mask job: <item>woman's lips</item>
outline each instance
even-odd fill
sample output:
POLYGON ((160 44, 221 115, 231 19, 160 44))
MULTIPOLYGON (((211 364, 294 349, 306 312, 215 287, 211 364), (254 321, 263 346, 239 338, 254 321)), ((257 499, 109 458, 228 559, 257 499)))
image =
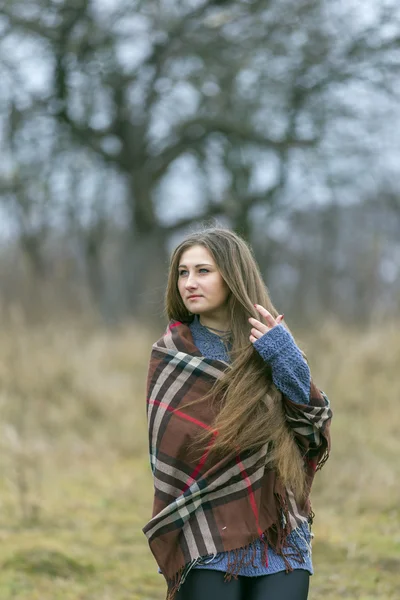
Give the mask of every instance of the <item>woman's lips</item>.
POLYGON ((187 300, 195 300, 202 297, 200 296, 192 296, 187 298, 189 299, 187 300))

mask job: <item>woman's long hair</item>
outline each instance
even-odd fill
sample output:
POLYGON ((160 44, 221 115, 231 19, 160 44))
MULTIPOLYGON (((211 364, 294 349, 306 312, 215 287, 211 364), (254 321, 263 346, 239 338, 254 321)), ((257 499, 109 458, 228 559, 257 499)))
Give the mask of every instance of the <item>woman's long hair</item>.
MULTIPOLYGON (((273 384, 270 369, 249 340, 250 330, 249 315, 263 321, 253 304, 257 303, 265 307, 275 318, 279 315, 272 303, 251 249, 244 240, 231 230, 218 227, 211 227, 189 234, 176 248, 171 257, 165 300, 165 310, 169 319, 189 323, 194 318, 184 304, 178 289, 178 267, 183 252, 192 246, 201 245, 209 251, 230 291, 228 298, 228 311, 231 316, 232 348, 230 352, 231 367, 222 378, 215 383, 209 398, 222 397, 223 401, 213 423, 218 433, 210 452, 223 456, 240 448, 240 452, 259 448, 267 442, 272 442, 272 463, 285 486, 289 487, 298 499, 303 498, 306 490, 304 463, 293 435, 286 422, 282 401, 282 395, 273 384)), ((199 447, 204 445, 211 435, 205 431, 198 438, 199 447)))

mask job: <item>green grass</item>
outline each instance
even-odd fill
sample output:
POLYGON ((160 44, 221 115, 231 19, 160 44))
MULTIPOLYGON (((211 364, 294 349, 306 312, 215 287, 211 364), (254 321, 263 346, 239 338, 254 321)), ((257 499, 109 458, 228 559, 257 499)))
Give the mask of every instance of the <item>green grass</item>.
MULTIPOLYGON (((1 332, 0 350, 0 600, 164 600, 166 586, 141 530, 152 513, 152 481, 148 462, 144 409, 146 362, 150 340, 134 326, 115 332, 72 326, 68 329, 33 331, 21 327, 1 332)), ((317 335, 306 337, 306 349, 316 381, 321 382, 333 405, 335 414, 332 426, 333 450, 329 461, 316 479, 312 497, 315 514, 313 552, 315 575, 311 578, 310 600, 400 600, 400 443, 399 376, 400 337, 397 328, 367 331, 363 335, 336 327, 323 328, 317 335)))
MULTIPOLYGON (((165 597, 165 587, 141 529, 150 516, 152 503, 150 470, 145 458, 138 460, 124 460, 77 464, 66 472, 49 471, 49 479, 43 482, 43 491, 47 499, 43 513, 36 522, 21 524, 15 511, 13 496, 7 488, 3 490, 2 517, 0 523, 0 599, 37 600, 160 600, 165 597)), ((324 510, 315 506, 317 513, 313 551, 315 574, 311 581, 310 600, 335 600, 341 598, 394 600, 400 598, 400 514, 398 506, 386 511, 365 511, 350 518, 346 513, 324 510)))
POLYGON ((43 491, 47 498, 45 511, 36 522, 19 523, 12 496, 3 489, 3 517, 0 522, 0 599, 17 598, 21 600, 42 599, 125 599, 162 598, 163 581, 149 552, 146 541, 141 529, 151 512, 151 482, 144 461, 110 461, 105 464, 78 464, 67 473, 58 473, 54 470, 48 480, 44 482, 43 491))

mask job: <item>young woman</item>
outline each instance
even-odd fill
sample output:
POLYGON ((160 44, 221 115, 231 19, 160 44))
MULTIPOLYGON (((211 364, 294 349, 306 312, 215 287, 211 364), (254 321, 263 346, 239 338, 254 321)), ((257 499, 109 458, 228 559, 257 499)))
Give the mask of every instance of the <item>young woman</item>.
POLYGON ((166 296, 166 308, 169 324, 164 336, 153 345, 148 374, 147 407, 151 464, 155 489, 152 519, 143 529, 159 567, 167 582, 169 600, 305 600, 308 594, 309 578, 312 572, 310 525, 313 517, 309 496, 315 471, 327 460, 330 446, 329 429, 331 413, 328 398, 313 383, 307 361, 271 301, 250 248, 238 235, 228 229, 210 228, 188 236, 172 253, 166 296))

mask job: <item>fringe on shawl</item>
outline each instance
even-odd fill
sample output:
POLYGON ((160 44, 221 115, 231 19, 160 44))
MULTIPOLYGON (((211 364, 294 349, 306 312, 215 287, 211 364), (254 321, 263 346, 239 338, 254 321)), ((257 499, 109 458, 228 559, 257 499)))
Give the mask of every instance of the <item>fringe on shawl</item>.
MULTIPOLYGON (((256 555, 256 549, 253 543, 258 539, 262 546, 262 561, 268 566, 268 548, 271 547, 283 560, 285 564, 286 572, 290 572, 294 569, 287 559, 291 558, 300 564, 304 561, 303 553, 294 540, 287 540, 288 536, 291 532, 289 521, 289 511, 287 501, 282 495, 275 494, 278 505, 282 512, 283 520, 284 525, 280 527, 274 524, 263 532, 263 534, 248 544, 244 546, 228 551, 228 559, 227 570, 224 577, 224 582, 229 582, 232 578, 237 579, 241 568, 251 565, 255 567, 254 562, 256 555), (283 549, 289 549, 293 551, 289 553, 285 553, 283 549)), ((175 600, 176 595, 186 579, 191 569, 199 562, 200 557, 184 565, 171 579, 167 580, 168 591, 167 592, 166 600, 175 600)), ((311 510, 308 522, 312 522, 314 514, 311 510)))
MULTIPOLYGON (((294 540, 288 541, 287 538, 290 532, 289 519, 289 512, 286 498, 278 494, 275 494, 279 508, 280 508, 284 517, 284 527, 278 527, 275 523, 269 528, 258 538, 262 546, 262 559, 264 564, 268 565, 268 548, 270 547, 283 559, 287 572, 294 570, 287 558, 291 558, 300 564, 304 561, 303 554, 294 540), (284 548, 290 548, 294 552, 286 553, 282 552, 284 548)), ((247 545, 230 551, 228 551, 228 569, 223 579, 228 582, 233 578, 237 579, 239 573, 242 568, 254 563, 256 552, 254 540, 247 545)), ((191 569, 197 564, 200 559, 195 559, 182 567, 171 579, 167 580, 168 590, 166 600, 175 600, 176 595, 182 585, 186 579, 191 569)), ((329 457, 329 451, 327 447, 318 461, 315 471, 319 471, 324 465, 329 457)), ((310 512, 308 518, 308 523, 311 529, 315 516, 314 512, 310 506, 310 512)))
POLYGON ((317 471, 321 470, 327 461, 329 457, 329 450, 330 449, 326 448, 319 460, 317 465, 316 470, 317 471))
POLYGON ((184 582, 191 569, 198 563, 199 559, 195 559, 183 566, 174 576, 174 577, 167 581, 168 589, 166 600, 174 600, 175 597, 181 586, 184 582))

